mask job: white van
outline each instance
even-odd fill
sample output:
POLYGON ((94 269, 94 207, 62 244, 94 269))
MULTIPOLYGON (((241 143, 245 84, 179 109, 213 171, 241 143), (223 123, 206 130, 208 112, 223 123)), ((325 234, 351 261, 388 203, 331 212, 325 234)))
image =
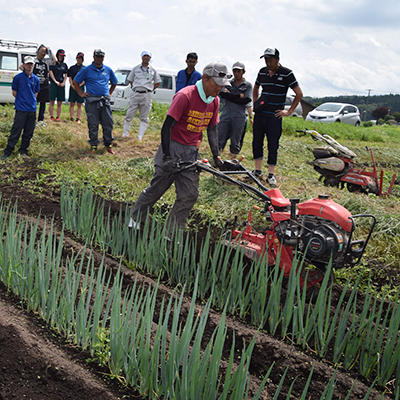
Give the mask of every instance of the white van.
MULTIPOLYGON (((120 68, 115 71, 115 74, 118 80, 117 86, 111 96, 111 110, 123 110, 128 108, 131 92, 131 88, 127 78, 132 68, 120 68)), ((171 103, 176 89, 176 73, 172 71, 160 69, 156 69, 161 78, 161 84, 156 90, 152 92, 152 100, 163 103, 171 103)))
POLYGON ((11 84, 12 86, 12 81, 15 75, 22 71, 18 68, 23 62, 24 57, 28 55, 31 56, 36 57, 36 51, 39 44, 28 42, 16 41, 12 41, 0 39, 0 103, 14 103, 15 99, 12 95, 11 84))

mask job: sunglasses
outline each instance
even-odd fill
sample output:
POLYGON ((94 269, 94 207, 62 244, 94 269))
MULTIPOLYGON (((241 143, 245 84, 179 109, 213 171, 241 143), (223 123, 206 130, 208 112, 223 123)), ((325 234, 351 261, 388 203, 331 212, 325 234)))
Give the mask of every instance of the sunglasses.
POLYGON ((217 71, 214 67, 213 69, 217 74, 217 76, 223 78, 225 77, 229 79, 232 78, 232 74, 226 74, 225 72, 219 71, 217 71))

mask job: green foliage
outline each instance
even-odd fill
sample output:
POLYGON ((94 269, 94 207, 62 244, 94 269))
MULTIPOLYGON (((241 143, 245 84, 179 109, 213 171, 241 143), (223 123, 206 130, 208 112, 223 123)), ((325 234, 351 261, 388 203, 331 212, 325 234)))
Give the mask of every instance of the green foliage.
POLYGON ((366 121, 362 123, 362 126, 366 128, 368 127, 372 127, 374 125, 372 121, 366 121))

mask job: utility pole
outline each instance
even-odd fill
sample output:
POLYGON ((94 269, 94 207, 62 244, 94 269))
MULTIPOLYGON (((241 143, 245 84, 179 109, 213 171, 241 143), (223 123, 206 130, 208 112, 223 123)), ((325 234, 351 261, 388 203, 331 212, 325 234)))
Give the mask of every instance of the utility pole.
POLYGON ((367 102, 365 113, 364 118, 364 123, 366 120, 367 113, 368 111, 368 107, 369 103, 370 93, 373 89, 365 89, 368 91, 367 102))

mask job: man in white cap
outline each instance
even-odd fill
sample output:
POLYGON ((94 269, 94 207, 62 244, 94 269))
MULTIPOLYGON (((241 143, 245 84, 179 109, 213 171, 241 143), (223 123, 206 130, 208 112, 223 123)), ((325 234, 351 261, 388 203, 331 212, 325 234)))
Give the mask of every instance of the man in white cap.
POLYGON ((40 81, 38 77, 32 73, 35 60, 30 56, 25 56, 22 67, 23 71, 14 76, 12 83, 12 94, 15 98, 15 115, 8 142, 1 159, 4 160, 10 156, 23 131, 20 148, 19 151, 22 157, 27 157, 27 153, 30 142, 34 132, 35 127, 37 103, 37 98, 40 88, 40 81))
POLYGON ((170 213, 167 225, 171 231, 175 224, 182 229, 186 224, 190 212, 198 197, 199 175, 194 166, 178 172, 176 166, 179 161, 192 162, 199 159, 198 144, 203 138, 203 131, 207 128, 208 141, 216 166, 220 166, 221 162, 218 158, 219 154, 217 125, 219 121, 219 107, 220 101, 218 95, 224 86, 229 85, 228 70, 226 66, 219 62, 214 62, 207 65, 203 70, 202 78, 194 85, 187 86, 176 93, 169 109, 161 131, 161 143, 155 156, 155 172, 150 186, 141 193, 134 207, 130 227, 139 229, 138 220, 144 221, 145 217, 149 210, 175 181, 176 201, 170 213))
POLYGON ((246 128, 247 120, 246 111, 252 124, 252 86, 250 82, 246 81, 244 77, 245 69, 245 65, 240 62, 235 62, 232 67, 234 77, 230 82, 230 86, 223 89, 219 96, 225 100, 225 104, 220 117, 220 123, 218 124, 219 144, 220 151, 223 150, 229 138, 230 140, 230 159, 236 159, 241 149, 241 140, 246 128))
POLYGON ((255 169, 253 172, 256 176, 260 177, 262 173, 264 135, 267 137, 268 147, 268 173, 267 181, 270 186, 275 186, 277 181, 274 175, 277 159, 280 138, 282 133, 282 117, 290 115, 295 109, 303 96, 302 91, 292 71, 288 68, 284 67, 280 64, 279 51, 275 48, 267 48, 264 53, 260 58, 264 58, 266 66, 259 71, 253 90, 253 106, 255 114, 253 126, 253 154, 255 162, 255 169), (288 88, 291 88, 295 92, 295 97, 289 110, 284 110, 288 88), (260 87, 263 89, 259 98, 259 92, 260 87))
POLYGON ((128 109, 125 117, 122 137, 128 136, 131 123, 136 114, 137 110, 139 110, 140 116, 139 115, 140 123, 138 137, 140 141, 142 139, 147 128, 149 121, 148 117, 151 110, 152 101, 151 100, 151 94, 161 83, 161 78, 155 69, 150 64, 150 60, 152 55, 149 51, 145 50, 141 53, 142 63, 134 67, 128 76, 128 80, 131 86, 132 90, 128 109))

